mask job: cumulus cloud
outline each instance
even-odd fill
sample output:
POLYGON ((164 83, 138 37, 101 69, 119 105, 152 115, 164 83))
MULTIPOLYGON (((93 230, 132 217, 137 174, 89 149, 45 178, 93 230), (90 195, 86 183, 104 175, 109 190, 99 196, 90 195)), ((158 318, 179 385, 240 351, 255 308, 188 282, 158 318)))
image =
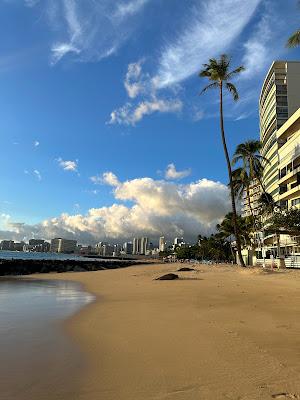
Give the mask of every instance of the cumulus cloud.
POLYGON ((145 235, 155 240, 163 233, 166 237, 171 238, 180 235, 191 241, 195 241, 199 233, 208 234, 214 230, 216 225, 230 209, 230 204, 228 188, 219 182, 203 179, 182 185, 162 180, 156 180, 149 178, 140 178, 122 182, 112 173, 107 172, 101 179, 112 187, 116 202, 108 207, 92 208, 85 214, 70 215, 66 213, 54 218, 43 221, 37 225, 15 224, 8 218, 6 230, 0 233, 1 238, 10 230, 10 237, 19 240, 24 238, 37 237, 48 239, 58 236, 77 239, 82 243, 94 243, 100 240, 108 240, 115 242, 131 239, 135 236, 145 235))
POLYGON ((175 166, 174 163, 172 163, 168 165, 166 170, 165 173, 165 179, 170 180, 178 180, 188 176, 191 174, 191 169, 181 170, 183 171, 177 171, 175 166))
POLYGON ((57 161, 59 165, 62 169, 66 171, 70 171, 77 172, 78 164, 78 160, 73 161, 71 160, 63 160, 62 158, 58 158, 57 161))
POLYGON ((106 172, 101 175, 98 175, 90 177, 91 181, 95 184, 107 184, 111 186, 118 186, 120 183, 116 175, 111 172, 106 172))

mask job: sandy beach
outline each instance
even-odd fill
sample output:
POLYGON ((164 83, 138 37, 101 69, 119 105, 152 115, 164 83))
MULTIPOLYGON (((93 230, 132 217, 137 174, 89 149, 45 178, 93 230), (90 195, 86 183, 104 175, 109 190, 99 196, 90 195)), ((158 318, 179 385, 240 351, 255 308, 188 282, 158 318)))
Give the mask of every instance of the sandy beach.
POLYGON ((237 400, 270 399, 300 399, 300 271, 293 271, 265 273, 261 270, 239 268, 230 266, 211 266, 195 265, 196 271, 178 273, 182 279, 173 281, 157 281, 153 279, 164 273, 176 271, 182 264, 157 264, 94 272, 45 275, 47 279, 61 279, 81 282, 87 290, 97 295, 97 300, 66 322, 66 329, 87 356, 87 366, 81 373, 81 387, 69 395, 70 399, 91 400, 186 400, 203 399, 207 400, 228 399, 237 400))

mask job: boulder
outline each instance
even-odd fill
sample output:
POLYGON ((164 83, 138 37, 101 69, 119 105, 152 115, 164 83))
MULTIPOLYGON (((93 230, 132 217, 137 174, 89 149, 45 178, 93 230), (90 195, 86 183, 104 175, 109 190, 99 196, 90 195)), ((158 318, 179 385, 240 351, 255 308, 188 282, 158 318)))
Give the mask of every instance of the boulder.
POLYGON ((179 279, 179 276, 177 274, 169 273, 167 274, 166 274, 160 277, 156 278, 156 280, 172 280, 179 279))

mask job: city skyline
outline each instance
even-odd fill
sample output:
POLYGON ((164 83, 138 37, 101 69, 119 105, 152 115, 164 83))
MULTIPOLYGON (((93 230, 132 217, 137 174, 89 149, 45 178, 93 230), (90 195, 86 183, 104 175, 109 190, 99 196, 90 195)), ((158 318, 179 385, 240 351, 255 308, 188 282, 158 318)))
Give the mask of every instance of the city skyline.
MULTIPOLYGON (((285 20, 289 20, 289 31, 297 27, 298 17, 294 0, 270 6, 270 1, 251 0, 242 5, 237 1, 222 2, 222 17, 228 25, 222 45, 209 29, 213 1, 192 1, 190 10, 177 1, 172 9, 178 18, 178 33, 175 38, 171 28, 163 27, 170 6, 159 1, 140 1, 115 2, 115 8, 104 1, 106 11, 116 22, 118 37, 114 37, 109 26, 105 26, 107 37, 100 44, 98 39, 103 32, 97 31, 86 40, 85 34, 102 21, 102 17, 91 3, 85 7, 74 1, 53 1, 52 16, 45 2, 12 0, 0 3, 1 26, 9 42, 3 47, 0 68, 2 79, 0 128, 2 135, 1 167, 4 174, 2 181, 0 239, 28 239, 33 236, 47 239, 60 236, 88 243, 99 239, 121 241, 137 236, 158 237, 162 235, 194 237, 198 234, 209 234, 230 208, 227 192, 227 179, 221 146, 215 146, 220 142, 216 106, 213 98, 201 99, 197 96, 202 85, 196 74, 209 56, 218 56, 223 50, 232 54, 234 65, 243 63, 247 69, 236 83, 242 100, 234 107, 226 99, 225 108, 230 153, 237 144, 252 137, 258 138, 259 125, 257 116, 259 92, 266 73, 274 59, 299 59, 299 50, 287 51, 284 47, 287 32, 285 20), (206 42, 195 45, 194 34, 206 30, 206 42), (152 28, 146 24, 147 16, 157 14, 158 7, 161 15, 151 20, 152 28), (178 55, 178 62, 170 63, 172 50, 178 55), (204 47, 213 48, 216 53, 207 55, 204 47), (126 29, 129 35, 118 41, 126 29), (238 6, 239 18, 232 12, 238 6), (180 56, 183 51, 184 65, 180 56), (198 12, 201 17, 197 23, 198 12)), ((222 24, 214 19, 217 32, 222 32, 222 24)))

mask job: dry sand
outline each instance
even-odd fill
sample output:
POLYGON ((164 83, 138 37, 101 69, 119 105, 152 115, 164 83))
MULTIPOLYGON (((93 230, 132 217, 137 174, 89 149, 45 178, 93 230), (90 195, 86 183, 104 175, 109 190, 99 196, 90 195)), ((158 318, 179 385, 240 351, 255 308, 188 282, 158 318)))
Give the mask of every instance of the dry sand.
POLYGON ((67 322, 67 329, 88 356, 88 366, 81 374, 81 389, 70 396, 75 400, 221 400, 285 399, 300 399, 300 271, 265 273, 260 270, 245 270, 230 266, 216 267, 197 265, 195 272, 180 272, 180 281, 154 281, 155 277, 168 272, 175 272, 182 264, 155 265, 137 266, 123 269, 94 272, 52 275, 46 275, 47 279, 55 278, 82 282, 91 293, 97 294, 97 300, 67 322))

